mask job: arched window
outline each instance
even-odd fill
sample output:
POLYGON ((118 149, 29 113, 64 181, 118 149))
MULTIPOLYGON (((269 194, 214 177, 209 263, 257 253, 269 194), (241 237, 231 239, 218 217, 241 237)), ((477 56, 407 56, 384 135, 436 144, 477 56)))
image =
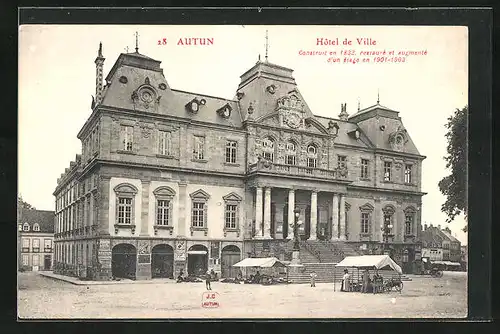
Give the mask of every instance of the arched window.
POLYGON ((311 168, 317 168, 317 149, 315 145, 312 144, 307 147, 307 166, 311 168))
POLYGON ((285 164, 290 165, 296 165, 296 154, 297 148, 296 144, 292 141, 288 141, 286 144, 285 149, 286 153, 285 160, 285 164))
MULTIPOLYGON (((133 184, 123 183, 113 188, 116 195, 116 203, 115 226, 115 233, 118 233, 118 227, 126 227, 131 228, 133 234, 135 231, 135 197, 138 192, 138 190, 133 184)), ((88 204, 90 207, 90 202, 88 204)))
POLYGON ((416 210, 414 207, 410 206, 404 210, 405 218, 405 236, 407 237, 416 235, 414 234, 415 228, 414 229, 415 222, 415 218, 416 210))
POLYGON ((35 223, 33 227, 33 231, 39 232, 40 231, 40 227, 38 223, 35 223))
POLYGON ((272 162, 274 161, 275 142, 274 141, 271 137, 266 137, 262 142, 262 144, 263 158, 272 162))
POLYGON ((173 201, 175 195, 175 191, 169 187, 163 186, 156 189, 153 193, 156 199, 156 216, 155 225, 163 227, 173 227, 172 215, 173 201))
POLYGON ((30 229, 29 224, 28 223, 24 223, 23 226, 23 231, 29 231, 30 229))

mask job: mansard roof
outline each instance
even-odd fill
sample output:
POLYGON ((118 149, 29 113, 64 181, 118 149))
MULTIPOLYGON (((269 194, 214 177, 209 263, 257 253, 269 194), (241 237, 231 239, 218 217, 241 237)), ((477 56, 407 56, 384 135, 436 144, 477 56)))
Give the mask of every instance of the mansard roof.
POLYGON ((55 211, 39 210, 33 210, 22 208, 19 212, 18 220, 18 224, 22 224, 27 223, 30 225, 29 233, 54 233, 55 215, 55 211), (33 231, 33 224, 38 224, 40 228, 40 231, 33 231))

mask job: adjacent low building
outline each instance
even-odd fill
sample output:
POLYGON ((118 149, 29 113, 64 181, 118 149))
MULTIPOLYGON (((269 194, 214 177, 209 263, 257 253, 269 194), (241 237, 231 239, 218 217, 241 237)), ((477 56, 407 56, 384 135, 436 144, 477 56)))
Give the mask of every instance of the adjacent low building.
POLYGON ((453 236, 450 229, 447 227, 442 229, 440 224, 436 226, 424 224, 424 229, 421 233, 422 251, 422 257, 428 258, 432 261, 448 261, 460 263, 462 258, 461 245, 460 241, 453 236))
POLYGON ((18 209, 18 251, 19 257, 18 266, 19 270, 26 271, 52 270, 53 266, 53 247, 54 233, 55 215, 54 211, 50 211, 26 209, 18 209))

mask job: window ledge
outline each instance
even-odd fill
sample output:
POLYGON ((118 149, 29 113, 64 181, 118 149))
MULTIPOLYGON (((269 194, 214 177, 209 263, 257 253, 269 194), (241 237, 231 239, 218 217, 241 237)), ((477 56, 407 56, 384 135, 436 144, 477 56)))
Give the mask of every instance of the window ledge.
POLYGON ((132 224, 115 224, 114 226, 115 230, 115 234, 117 234, 119 229, 122 228, 122 229, 126 229, 130 228, 133 235, 135 233, 136 225, 132 224))
POLYGON ((362 178, 361 176, 360 180, 363 181, 371 181, 371 178, 362 178))
POLYGON ((240 232, 239 228, 225 228, 223 229, 224 235, 225 238, 227 235, 227 233, 236 233, 238 238, 240 236, 240 232))
POLYGON ((156 154, 156 157, 166 159, 175 159, 175 156, 170 154, 167 155, 163 154, 156 154))
POLYGON ((203 231, 205 236, 209 235, 208 234, 208 228, 206 227, 197 227, 191 226, 190 228, 191 236, 193 236, 195 230, 196 231, 203 231))
POLYGON ((154 225, 154 228, 157 229, 173 229, 173 226, 169 225, 154 225))
POLYGON ((241 164, 237 163, 224 162, 225 167, 226 166, 235 167, 239 167, 240 165, 241 164))
POLYGON ((132 151, 124 150, 117 150, 117 153, 123 154, 136 155, 136 153, 132 151))
POLYGON ((383 183, 396 183, 392 180, 382 180, 383 183))
POLYGON ((208 161, 209 160, 201 159, 191 159, 192 162, 203 163, 207 163, 208 161))

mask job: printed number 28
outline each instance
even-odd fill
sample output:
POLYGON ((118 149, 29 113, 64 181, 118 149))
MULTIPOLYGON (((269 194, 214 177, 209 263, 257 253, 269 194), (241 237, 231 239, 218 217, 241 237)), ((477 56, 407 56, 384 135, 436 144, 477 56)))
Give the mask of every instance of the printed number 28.
POLYGON ((167 42, 166 38, 161 39, 163 40, 158 40, 158 45, 166 45, 167 43, 167 42))

